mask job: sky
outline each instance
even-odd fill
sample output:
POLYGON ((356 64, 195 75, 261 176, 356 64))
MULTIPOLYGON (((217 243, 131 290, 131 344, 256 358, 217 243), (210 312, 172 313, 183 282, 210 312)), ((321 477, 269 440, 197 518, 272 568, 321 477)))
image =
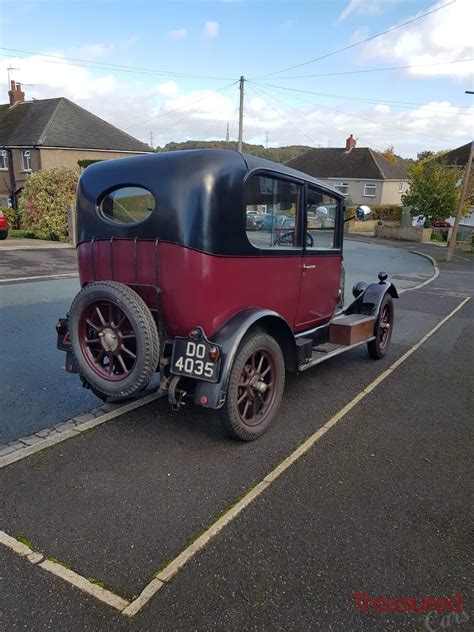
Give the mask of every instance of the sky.
POLYGON ((0 102, 7 102, 7 76, 23 84, 27 100, 64 96, 146 143, 162 146, 171 141, 225 139, 228 125, 231 141, 238 138, 239 77, 244 75, 244 141, 275 147, 289 144, 342 147, 351 132, 360 146, 368 146, 381 151, 392 145, 397 154, 414 158, 419 151, 450 149, 466 143, 473 138, 473 100, 465 91, 473 90, 474 50, 473 42, 474 0, 442 0, 438 2, 419 0, 330 0, 282 1, 238 0, 171 2, 144 0, 62 0, 0 0, 0 102), (405 26, 396 27, 428 11, 434 12, 405 26))

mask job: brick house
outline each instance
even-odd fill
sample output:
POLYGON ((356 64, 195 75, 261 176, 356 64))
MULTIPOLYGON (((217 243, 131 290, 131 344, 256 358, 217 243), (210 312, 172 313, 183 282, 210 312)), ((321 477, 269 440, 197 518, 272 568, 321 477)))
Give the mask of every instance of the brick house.
POLYGON ((27 101, 19 83, 12 81, 9 93, 10 103, 0 105, 0 207, 12 206, 15 208, 26 177, 30 172, 60 166, 77 168, 77 161, 84 159, 108 159, 152 152, 150 147, 75 104, 65 97, 27 101))
POLYGON ((367 147, 356 148, 356 140, 352 135, 346 141, 346 148, 314 148, 291 160, 287 164, 291 167, 315 177, 349 197, 354 205, 360 205, 401 204, 401 196, 407 189, 408 172, 402 167, 392 163, 376 152, 367 147))

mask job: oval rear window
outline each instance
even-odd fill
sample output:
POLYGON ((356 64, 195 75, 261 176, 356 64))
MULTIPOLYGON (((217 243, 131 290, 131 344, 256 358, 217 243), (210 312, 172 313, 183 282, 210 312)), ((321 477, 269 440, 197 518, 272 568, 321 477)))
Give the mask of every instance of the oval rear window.
POLYGON ((155 199, 151 192, 141 187, 128 186, 116 189, 105 196, 100 205, 100 211, 105 218, 113 223, 123 225, 139 223, 147 219, 155 209, 155 199))

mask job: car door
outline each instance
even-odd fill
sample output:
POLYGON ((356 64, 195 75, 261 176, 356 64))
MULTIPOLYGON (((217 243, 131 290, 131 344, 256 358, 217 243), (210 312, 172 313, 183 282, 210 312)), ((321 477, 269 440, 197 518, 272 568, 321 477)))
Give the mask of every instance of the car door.
POLYGON ((342 257, 342 234, 343 226, 340 203, 338 198, 330 196, 312 186, 307 186, 304 205, 304 250, 302 260, 300 291, 295 324, 295 330, 302 331, 323 324, 333 316, 337 303, 340 284, 342 257))

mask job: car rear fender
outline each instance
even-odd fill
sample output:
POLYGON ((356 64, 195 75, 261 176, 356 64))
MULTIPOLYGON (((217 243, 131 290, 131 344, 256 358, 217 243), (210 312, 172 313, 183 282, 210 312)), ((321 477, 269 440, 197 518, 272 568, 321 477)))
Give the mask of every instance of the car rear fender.
POLYGON ((220 408, 225 402, 227 387, 234 359, 240 344, 247 333, 251 330, 261 329, 275 338, 281 346, 287 370, 296 371, 297 367, 297 352, 294 334, 285 319, 275 312, 267 309, 259 308, 248 308, 236 314, 229 319, 212 338, 213 342, 220 346, 222 355, 219 381, 215 383, 196 381, 194 402, 198 404, 204 395, 207 399, 206 407, 213 408, 220 408))

